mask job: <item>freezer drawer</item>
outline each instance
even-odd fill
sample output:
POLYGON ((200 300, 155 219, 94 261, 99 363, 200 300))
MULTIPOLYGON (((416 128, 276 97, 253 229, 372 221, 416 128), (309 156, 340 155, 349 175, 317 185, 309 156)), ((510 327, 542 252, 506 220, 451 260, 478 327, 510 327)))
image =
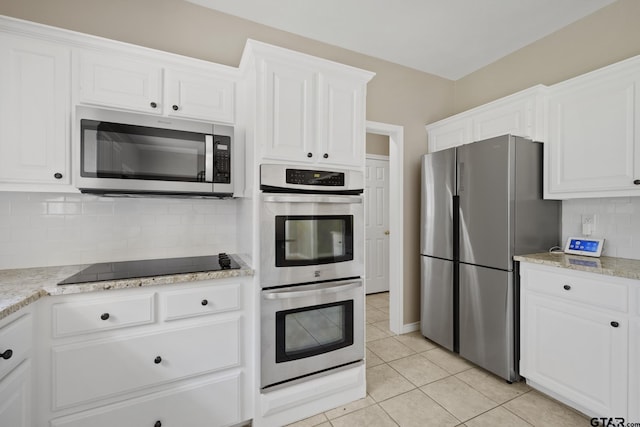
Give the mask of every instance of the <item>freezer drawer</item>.
POLYGON ((514 291, 513 272, 504 271, 460 263, 459 269, 460 297, 459 301, 460 311, 459 350, 462 357, 510 381, 516 380, 514 350, 515 343, 514 326, 514 291))
POLYGON ((422 335, 450 350, 454 350, 454 283, 453 279, 454 261, 423 256, 421 256, 421 329, 422 335))

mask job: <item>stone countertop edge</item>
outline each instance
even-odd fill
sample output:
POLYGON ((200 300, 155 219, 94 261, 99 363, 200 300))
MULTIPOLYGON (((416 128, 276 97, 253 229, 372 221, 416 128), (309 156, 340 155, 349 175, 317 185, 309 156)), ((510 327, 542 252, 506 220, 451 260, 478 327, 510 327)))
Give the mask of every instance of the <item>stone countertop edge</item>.
POLYGON ((540 253, 514 256, 514 260, 517 261, 549 266, 573 270, 631 279, 640 280, 640 260, 603 256, 599 258, 565 254, 561 252, 556 252, 552 253, 547 252, 540 253))
POLYGON ((242 256, 234 255, 234 259, 240 265, 240 269, 177 274, 139 278, 95 282, 73 285, 58 286, 57 283, 89 266, 90 264, 53 267, 41 267, 18 269, 0 270, 0 320, 45 296, 56 295, 62 295, 100 291, 172 284, 246 276, 253 276, 254 271, 245 261, 242 256))

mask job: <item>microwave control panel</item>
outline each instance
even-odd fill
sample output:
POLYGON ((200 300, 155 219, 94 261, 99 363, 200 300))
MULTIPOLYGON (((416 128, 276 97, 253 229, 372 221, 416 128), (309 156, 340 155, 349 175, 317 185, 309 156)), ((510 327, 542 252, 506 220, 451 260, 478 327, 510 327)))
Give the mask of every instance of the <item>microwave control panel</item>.
POLYGON ((214 135, 213 153, 214 161, 214 174, 213 183, 231 183, 231 138, 228 136, 214 135))
POLYGON ((300 185, 327 186, 345 186, 345 174, 341 172, 322 171, 298 169, 286 169, 286 183, 300 185))

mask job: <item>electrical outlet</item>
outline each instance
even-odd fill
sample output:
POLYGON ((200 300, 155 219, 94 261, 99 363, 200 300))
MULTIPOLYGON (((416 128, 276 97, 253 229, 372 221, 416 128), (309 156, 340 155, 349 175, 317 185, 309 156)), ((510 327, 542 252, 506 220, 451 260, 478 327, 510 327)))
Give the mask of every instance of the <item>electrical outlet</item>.
POLYGON ((582 228, 582 233, 584 236, 588 236, 592 235, 595 231, 596 225, 596 214, 583 214, 581 218, 582 228))

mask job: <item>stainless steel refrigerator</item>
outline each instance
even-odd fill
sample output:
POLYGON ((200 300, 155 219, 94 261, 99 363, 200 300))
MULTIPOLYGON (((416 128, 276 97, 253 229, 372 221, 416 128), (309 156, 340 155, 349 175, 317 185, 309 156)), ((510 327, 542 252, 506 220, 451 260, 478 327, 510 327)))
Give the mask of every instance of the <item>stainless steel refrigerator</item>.
POLYGON ((426 155, 422 159, 421 234, 421 330, 424 336, 484 368, 510 381, 517 380, 518 342, 518 288, 516 267, 513 260, 514 255, 544 251, 559 243, 560 205, 558 201, 542 200, 542 144, 518 137, 506 135, 426 155))

